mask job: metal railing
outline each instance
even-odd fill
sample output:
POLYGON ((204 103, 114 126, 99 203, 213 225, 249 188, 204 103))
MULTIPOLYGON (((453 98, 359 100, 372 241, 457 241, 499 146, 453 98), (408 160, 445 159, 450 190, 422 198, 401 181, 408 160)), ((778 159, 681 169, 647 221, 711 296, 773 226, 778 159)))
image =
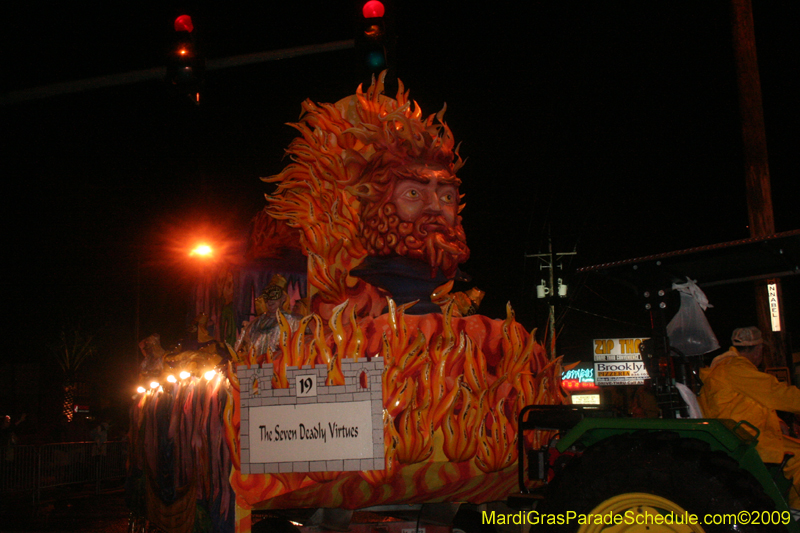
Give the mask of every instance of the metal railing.
POLYGON ((37 501, 42 490, 67 485, 76 484, 95 483, 98 492, 103 481, 125 478, 126 472, 126 443, 122 441, 111 441, 99 448, 92 442, 63 443, 32 446, 14 446, 0 450, 0 494, 32 491, 37 501))

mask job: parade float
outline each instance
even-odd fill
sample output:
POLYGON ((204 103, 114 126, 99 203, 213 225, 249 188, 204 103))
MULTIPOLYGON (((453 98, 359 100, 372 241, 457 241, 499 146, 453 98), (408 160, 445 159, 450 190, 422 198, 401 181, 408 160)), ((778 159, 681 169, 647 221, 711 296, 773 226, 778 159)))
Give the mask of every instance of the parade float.
MULTIPOLYGON (((291 161, 280 174, 264 179, 278 186, 252 224, 247 266, 224 267, 197 291, 192 313, 196 316, 192 344, 167 354, 155 336, 142 341, 144 386, 132 408, 129 504, 138 519, 167 531, 249 531, 256 512, 293 509, 347 511, 402 504, 481 503, 503 499, 517 489, 517 416, 524 406, 566 404, 560 385, 560 361, 549 360, 534 335, 516 322, 510 304, 505 319, 491 319, 476 313, 481 291, 452 292, 454 282, 469 280, 459 267, 470 255, 461 221, 462 201, 457 173, 463 163, 443 111, 426 117, 401 84, 394 99, 383 95, 383 77, 334 104, 305 101, 299 122, 291 125, 300 133, 286 150, 291 161)), ((550 435, 539 431, 526 434, 528 447, 538 449, 550 435)))

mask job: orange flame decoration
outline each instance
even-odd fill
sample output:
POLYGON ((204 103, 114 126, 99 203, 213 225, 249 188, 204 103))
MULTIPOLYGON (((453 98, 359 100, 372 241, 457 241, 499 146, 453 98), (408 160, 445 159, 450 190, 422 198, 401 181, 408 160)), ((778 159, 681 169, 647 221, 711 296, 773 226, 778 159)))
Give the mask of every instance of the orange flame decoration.
MULTIPOLYGON (((234 469, 230 478, 240 505, 246 508, 306 507, 311 506, 356 508, 387 503, 408 503, 456 498, 471 501, 486 501, 504 496, 515 484, 517 449, 516 419, 520 409, 527 404, 558 404, 566 402, 560 387, 561 360, 548 361, 543 347, 515 321, 513 311, 509 306, 505 321, 491 320, 480 315, 453 319, 450 306, 443 315, 405 315, 406 306, 397 306, 389 299, 389 313, 357 322, 348 301, 337 306, 325 329, 319 316, 307 317, 306 323, 317 322, 308 334, 304 326, 292 333, 288 324, 281 323, 282 333, 292 341, 281 344, 287 352, 276 355, 274 382, 286 385, 286 367, 317 363, 328 365, 327 384, 342 384, 341 358, 374 354, 384 357, 383 390, 386 467, 383 471, 269 475, 265 474, 242 475, 239 471, 238 446, 232 445, 234 469), (347 310, 351 316, 347 325, 342 318, 347 310)), ((236 413, 225 412, 226 436, 238 434, 238 402, 233 402, 236 413)), ((550 432, 530 435, 528 445, 539 446, 548 441, 550 432)), ((238 385, 231 387, 231 394, 238 396, 238 385)))
MULTIPOLYGON (((274 369, 273 387, 288 387, 285 368, 313 364, 327 364, 327 385, 343 385, 342 360, 379 356, 384 359, 383 386, 385 469, 376 471, 279 475, 240 473, 238 443, 231 443, 234 466, 230 480, 236 492, 238 505, 245 509, 316 507, 361 508, 379 504, 454 501, 486 502, 506 496, 516 484, 516 419, 521 408, 528 403, 557 404, 565 402, 560 389, 560 360, 548 361, 543 347, 516 320, 510 306, 505 320, 493 320, 480 315, 458 317, 447 285, 436 292, 444 304, 444 314, 405 315, 411 303, 398 306, 389 299, 387 313, 381 291, 348 274, 368 255, 359 237, 360 199, 378 200, 391 182, 391 166, 422 161, 442 166, 455 173, 463 164, 442 111, 425 119, 400 82, 395 99, 383 96, 383 75, 372 86, 334 104, 304 102, 301 120, 292 125, 300 134, 286 150, 292 161, 281 173, 264 180, 277 183, 276 193, 268 198, 267 214, 300 232, 300 245, 308 259, 308 281, 314 292, 311 315, 294 331, 281 319, 279 350, 266 356, 274 369)), ((225 422, 233 428, 229 434, 239 435, 238 387, 231 387, 236 412, 225 414, 225 422)), ((547 442, 550 433, 528 435, 529 444, 547 442)), ((238 361, 255 364, 253 354, 238 354, 238 361)))

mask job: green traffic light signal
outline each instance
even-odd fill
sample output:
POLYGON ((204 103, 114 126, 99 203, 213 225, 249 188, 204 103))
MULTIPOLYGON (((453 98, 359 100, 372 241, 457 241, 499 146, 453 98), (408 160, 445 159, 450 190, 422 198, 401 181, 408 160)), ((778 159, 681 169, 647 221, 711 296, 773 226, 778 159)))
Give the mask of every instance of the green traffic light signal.
POLYGON ((376 50, 367 53, 366 59, 366 63, 369 69, 374 72, 378 72, 386 68, 386 60, 385 55, 382 51, 376 50))

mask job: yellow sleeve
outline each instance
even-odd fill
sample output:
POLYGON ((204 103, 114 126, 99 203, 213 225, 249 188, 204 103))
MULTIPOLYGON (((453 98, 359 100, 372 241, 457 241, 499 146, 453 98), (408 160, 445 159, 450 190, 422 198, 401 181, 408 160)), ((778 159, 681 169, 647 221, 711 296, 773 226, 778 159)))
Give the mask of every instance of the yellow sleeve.
POLYGON ((741 393, 751 398, 769 409, 785 411, 793 413, 800 414, 800 389, 779 381, 773 376, 757 370, 749 362, 735 361, 727 366, 727 379, 731 385, 741 393))

